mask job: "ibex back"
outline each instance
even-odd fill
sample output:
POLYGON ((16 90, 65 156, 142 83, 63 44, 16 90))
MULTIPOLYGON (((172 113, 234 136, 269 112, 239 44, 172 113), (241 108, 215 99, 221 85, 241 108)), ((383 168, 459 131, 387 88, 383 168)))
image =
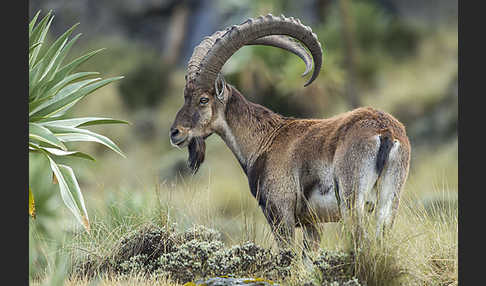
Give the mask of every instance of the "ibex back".
POLYGON ((303 25, 298 19, 273 16, 269 14, 217 32, 203 40, 195 49, 188 65, 184 95, 184 104, 177 114, 170 131, 171 144, 181 148, 187 146, 189 151, 189 165, 195 174, 204 159, 205 147, 204 139, 214 133, 218 134, 235 155, 248 178, 251 193, 255 196, 279 243, 293 241, 296 226, 304 227, 305 246, 315 248, 319 243, 316 222, 331 222, 351 218, 356 225, 361 225, 366 211, 365 205, 369 204, 374 207, 377 225, 376 235, 381 237, 384 229, 392 226, 399 204, 400 193, 408 174, 410 155, 410 145, 403 125, 391 115, 369 107, 358 109, 326 119, 299 119, 284 117, 262 106, 248 101, 232 86, 225 83, 220 71, 225 62, 240 48, 246 45, 266 45, 282 48, 299 56, 306 64, 305 75, 311 71, 314 61, 314 71, 306 86, 318 76, 322 62, 322 49, 317 37, 309 27, 303 25), (309 49, 311 57, 302 45, 288 37, 295 38, 309 49))

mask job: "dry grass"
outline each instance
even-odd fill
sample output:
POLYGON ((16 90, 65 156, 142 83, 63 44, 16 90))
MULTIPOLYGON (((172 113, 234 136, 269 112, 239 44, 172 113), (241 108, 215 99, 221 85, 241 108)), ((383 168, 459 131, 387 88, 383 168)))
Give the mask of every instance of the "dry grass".
MULTIPOLYGON (((372 239, 363 241, 360 250, 353 246, 350 237, 342 225, 337 223, 324 225, 322 229, 323 238, 321 248, 327 250, 335 250, 355 253, 355 276, 370 285, 457 285, 457 230, 457 205, 447 192, 438 192, 439 196, 425 199, 411 195, 404 197, 394 228, 385 242, 381 244, 372 239)), ((257 217, 246 217, 246 219, 234 219, 232 228, 220 222, 226 219, 216 216, 218 207, 209 207, 211 200, 205 202, 203 198, 211 197, 211 194, 200 193, 201 197, 191 201, 188 197, 190 190, 171 190, 178 193, 167 202, 173 210, 168 212, 159 202, 155 192, 145 194, 146 200, 140 200, 140 205, 150 201, 145 207, 154 211, 137 213, 137 206, 128 214, 120 214, 119 218, 126 217, 116 225, 107 218, 114 215, 107 212, 99 222, 93 221, 93 231, 90 236, 80 235, 74 244, 66 245, 72 252, 74 246, 88 255, 103 257, 109 255, 115 245, 122 237, 135 232, 147 221, 162 223, 162 217, 167 220, 167 214, 172 213, 173 220, 182 222, 178 227, 182 229, 190 221, 208 222, 211 226, 219 230, 232 229, 235 234, 223 233, 227 247, 250 238, 248 233, 254 232, 253 238, 256 243, 266 247, 276 247, 269 232, 255 230, 267 228, 266 223, 257 217), (189 210, 183 215, 176 214, 174 208, 184 200, 189 203, 185 206, 189 210)), ((108 275, 94 280, 83 277, 71 278, 65 285, 178 285, 173 282, 156 280, 139 275, 124 276, 108 275)), ((295 266, 291 276, 284 281, 286 285, 300 285, 305 281, 320 281, 318 275, 299 260, 295 266)), ((295 253, 301 253, 301 242, 296 245, 295 253)), ((125 203, 130 201, 128 196, 120 201, 125 203)), ((243 217, 246 210, 242 210, 239 216, 243 217)), ((297 237, 299 240, 302 235, 299 230, 297 237)), ((124 205, 117 205, 123 211, 124 205)), ((83 257, 77 256, 78 261, 83 257)))
POLYGON ((94 285, 101 286, 130 286, 134 285, 145 286, 170 286, 181 285, 168 280, 160 279, 147 279, 147 277, 141 274, 131 274, 133 275, 122 276, 116 275, 102 276, 104 277, 94 279, 86 277, 77 277, 69 279, 63 284, 66 286, 90 286, 94 285))

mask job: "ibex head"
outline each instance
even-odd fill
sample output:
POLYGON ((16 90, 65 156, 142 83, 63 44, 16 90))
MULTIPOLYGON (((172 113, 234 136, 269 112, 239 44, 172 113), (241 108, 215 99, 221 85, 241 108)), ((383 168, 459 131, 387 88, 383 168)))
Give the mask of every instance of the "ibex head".
POLYGON ((234 25, 205 38, 195 49, 189 61, 186 76, 186 84, 184 90, 184 104, 178 112, 170 130, 170 140, 173 145, 182 148, 188 146, 189 152, 189 165, 195 173, 204 159, 204 139, 213 133, 217 125, 225 120, 225 110, 230 92, 220 72, 224 64, 237 50, 246 45, 263 45, 272 46, 284 49, 293 53, 300 57, 306 63, 306 69, 302 76, 307 75, 312 69, 314 60, 315 67, 311 77, 305 85, 309 85, 319 74, 322 62, 322 49, 317 37, 308 26, 304 26, 299 20, 292 17, 288 18, 283 16, 277 17, 270 14, 254 19, 249 19, 239 25, 234 25), (288 37, 295 38, 304 44, 310 52, 312 59, 304 47, 298 42, 288 37))

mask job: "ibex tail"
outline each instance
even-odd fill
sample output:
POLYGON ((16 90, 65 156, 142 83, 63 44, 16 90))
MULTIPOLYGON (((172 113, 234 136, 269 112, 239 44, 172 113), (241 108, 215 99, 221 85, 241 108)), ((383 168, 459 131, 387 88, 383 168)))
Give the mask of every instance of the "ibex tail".
POLYGON ((390 151, 394 144, 394 140, 393 135, 389 129, 383 129, 380 135, 380 145, 377 156, 376 167, 378 173, 378 177, 380 175, 388 159, 388 158, 390 151))

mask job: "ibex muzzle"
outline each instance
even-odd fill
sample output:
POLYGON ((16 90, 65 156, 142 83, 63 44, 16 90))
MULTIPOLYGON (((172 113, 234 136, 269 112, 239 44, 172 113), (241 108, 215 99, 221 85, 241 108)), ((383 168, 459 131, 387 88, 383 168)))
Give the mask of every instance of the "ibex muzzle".
POLYGON ((322 49, 315 33, 297 19, 268 14, 233 26, 207 37, 195 48, 188 65, 184 93, 184 104, 177 114, 170 132, 171 143, 178 147, 188 147, 190 166, 195 173, 203 161, 205 149, 204 139, 214 133, 219 135, 237 158, 247 176, 251 193, 255 196, 279 243, 288 242, 293 239, 296 226, 304 227, 305 246, 317 247, 320 239, 317 234, 316 223, 352 219, 359 227, 366 212, 365 206, 371 205, 377 220, 376 235, 381 237, 384 228, 392 226, 399 204, 400 193, 408 174, 410 155, 410 145, 403 125, 391 115, 369 107, 358 109, 326 119, 300 119, 285 117, 257 104, 248 101, 232 86, 226 83, 220 72, 223 65, 237 50, 246 45, 264 45, 282 48, 299 56, 306 64, 305 76, 314 67, 312 75, 305 85, 308 85, 316 79, 320 71, 322 62, 322 49))

